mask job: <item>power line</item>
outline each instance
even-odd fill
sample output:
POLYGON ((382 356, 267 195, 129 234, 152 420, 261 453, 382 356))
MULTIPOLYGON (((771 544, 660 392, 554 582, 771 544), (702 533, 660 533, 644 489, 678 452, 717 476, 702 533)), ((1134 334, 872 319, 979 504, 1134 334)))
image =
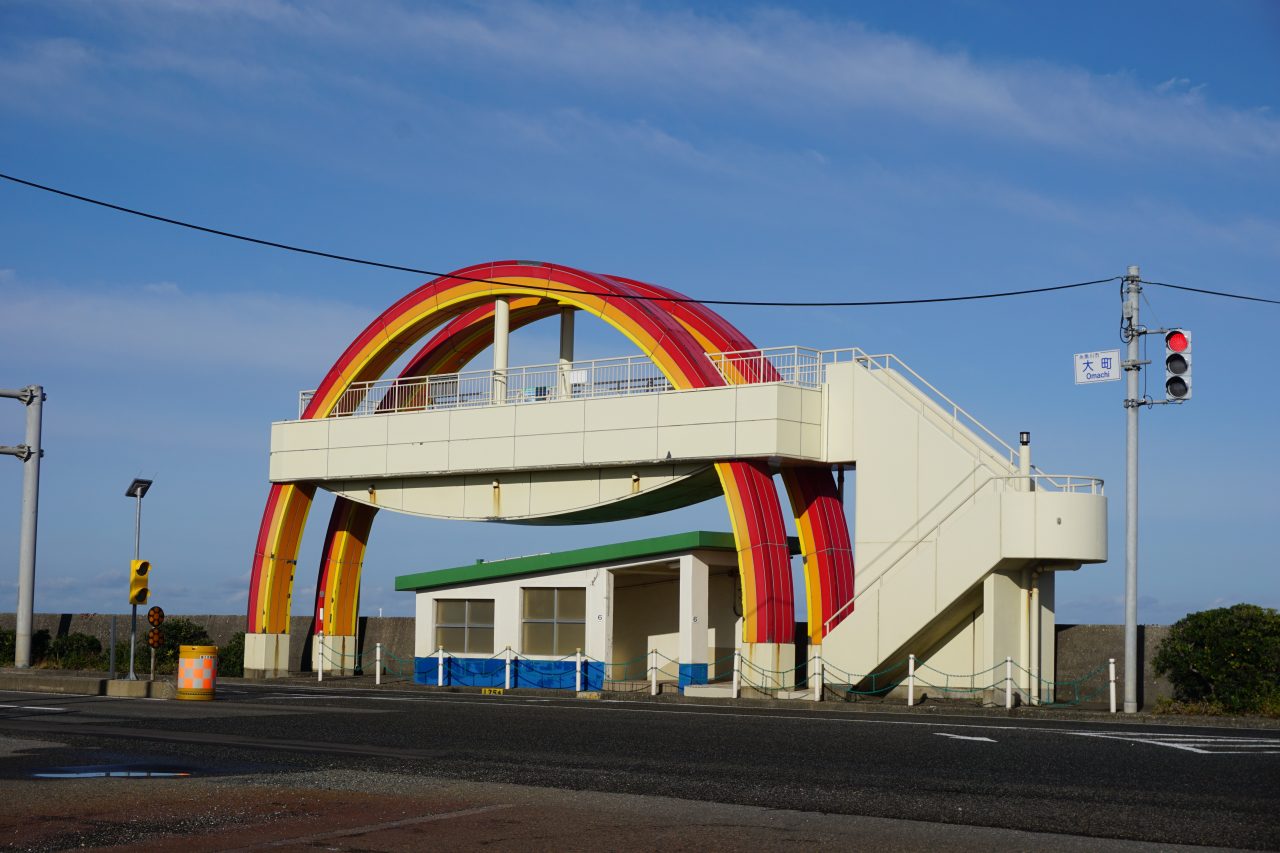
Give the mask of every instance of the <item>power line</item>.
POLYGON ((1184 291, 1242 300, 1273 304, 1280 304, 1280 300, 1206 289, 1174 284, 1142 280, 1142 284, 1158 286, 1184 291))
MULTIPOLYGON (((0 172, 0 177, 10 182, 70 199, 131 215, 200 232, 272 248, 349 263, 402 272, 488 284, 501 284, 496 281, 359 258, 287 244, 213 228, 131 208, 30 181, 0 172)), ((1096 285, 1118 280, 1120 275, 1107 278, 1046 287, 959 296, 884 300, 846 301, 770 301, 697 299, 689 297, 676 297, 605 294, 594 294, 638 301, 646 301, 753 307, 864 307, 942 303, 992 299, 1057 291, 1096 285)), ((581 293, 577 290, 546 287, 546 292, 581 293)))

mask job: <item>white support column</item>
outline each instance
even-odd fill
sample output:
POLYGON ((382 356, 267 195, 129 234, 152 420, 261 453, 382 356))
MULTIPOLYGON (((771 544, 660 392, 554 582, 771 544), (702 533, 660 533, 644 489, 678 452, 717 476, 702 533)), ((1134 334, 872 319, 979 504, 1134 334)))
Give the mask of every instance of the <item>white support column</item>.
POLYGON ((1030 631, 1029 677, 1031 688, 1029 695, 1029 703, 1033 705, 1039 704, 1041 695, 1040 668, 1039 664, 1041 643, 1041 607, 1039 589, 1040 570, 1034 570, 1031 577, 1030 601, 1031 599, 1030 618, 1031 622, 1030 631))
POLYGON ((818 702, 822 701, 823 695, 825 676, 823 660, 820 655, 814 658, 814 671, 810 677, 812 682, 813 701, 818 702))
POLYGON ((380 642, 375 644, 375 684, 380 686, 382 678, 382 645, 380 642))
POLYGON ((505 650, 504 679, 504 689, 510 690, 512 686, 512 648, 508 645, 505 650))
POLYGON ((444 672, 444 651, 443 646, 438 646, 437 653, 437 686, 443 686, 444 672))
POLYGON ((914 654, 910 654, 908 661, 909 668, 908 677, 908 706, 914 706, 915 676, 916 658, 914 654))
POLYGON ((650 649, 649 656, 650 688, 652 697, 658 695, 657 669, 657 649, 650 649))
POLYGON ((740 698, 741 690, 741 649, 735 648, 733 656, 733 672, 732 695, 734 699, 740 698))
POLYGON ((1033 574, 1031 568, 1023 568, 1021 572, 1020 585, 1021 606, 1019 616, 1020 635, 1018 648, 1015 658, 1023 665, 1017 676, 1017 687, 1029 699, 1031 686, 1030 678, 1032 638, 1033 610, 1031 587, 1033 574))
POLYGON ((509 361, 510 303, 506 297, 498 297, 495 302, 493 355, 493 403, 501 404, 506 402, 507 372, 509 361))
POLYGON ((316 638, 318 656, 317 657, 317 681, 323 681, 325 659, 324 652, 324 633, 319 633, 316 638))
POLYGON ((583 661, 582 648, 577 648, 575 658, 575 692, 582 692, 583 688, 583 661))
POLYGON ((569 307, 561 309, 560 320, 560 339, 558 381, 558 396, 565 399, 571 395, 571 366, 574 359, 575 327, 575 315, 576 309, 569 307))
POLYGON ((706 683, 708 679, 708 595, 709 565, 693 553, 680 556, 679 605, 680 619, 678 664, 680 686, 706 683))

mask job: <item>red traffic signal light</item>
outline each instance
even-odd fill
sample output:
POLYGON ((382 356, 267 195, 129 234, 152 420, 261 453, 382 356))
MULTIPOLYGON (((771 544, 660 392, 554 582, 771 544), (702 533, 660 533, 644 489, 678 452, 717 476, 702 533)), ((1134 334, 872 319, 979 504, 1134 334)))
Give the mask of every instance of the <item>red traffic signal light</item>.
POLYGON ((1172 329, 1165 334, 1165 345, 1166 401, 1179 402, 1191 398, 1192 358, 1191 333, 1183 329, 1172 329))

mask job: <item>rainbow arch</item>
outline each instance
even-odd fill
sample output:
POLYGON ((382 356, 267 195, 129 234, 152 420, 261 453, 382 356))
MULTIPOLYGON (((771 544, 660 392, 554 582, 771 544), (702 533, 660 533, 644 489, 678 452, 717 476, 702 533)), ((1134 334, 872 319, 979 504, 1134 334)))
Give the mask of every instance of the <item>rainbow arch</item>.
MULTIPOLYGON (((505 261, 468 267, 424 284, 389 307, 351 343, 327 373, 301 418, 326 418, 351 384, 380 378, 393 363, 425 337, 432 336, 400 374, 409 377, 457 371, 492 342, 493 300, 508 298, 513 329, 573 307, 596 316, 629 338, 664 374, 677 390, 725 385, 727 380, 705 355, 754 348, 749 339, 720 316, 699 303, 638 300, 634 296, 681 297, 672 290, 621 277, 594 274, 557 265, 505 261)), ((786 531, 770 469, 761 462, 737 460, 715 463, 731 519, 742 580, 743 642, 786 643, 792 641, 793 595, 786 531)), ((811 640, 821 642, 824 623, 852 598, 854 569, 848 531, 829 469, 790 466, 782 471, 801 541, 811 640)), ((297 553, 316 488, 315 484, 272 484, 266 504, 252 561, 247 628, 252 633, 286 633, 297 553)), ((318 577, 316 607, 317 627, 332 635, 355 634, 361 566, 376 509, 338 497, 328 524, 318 577), (321 622, 319 608, 329 602, 321 622)), ((730 368, 732 382, 769 380, 730 368)))

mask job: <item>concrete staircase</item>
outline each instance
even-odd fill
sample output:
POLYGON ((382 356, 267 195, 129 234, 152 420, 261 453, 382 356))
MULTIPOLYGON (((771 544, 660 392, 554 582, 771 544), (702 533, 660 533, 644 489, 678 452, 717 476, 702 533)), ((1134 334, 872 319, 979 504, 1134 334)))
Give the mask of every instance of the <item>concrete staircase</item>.
POLYGON ((858 588, 851 612, 836 615, 821 647, 829 681, 860 681, 859 676, 888 669, 914 653, 922 663, 947 673, 977 673, 1009 658, 1043 678, 1053 678, 1053 572, 1106 560, 1106 504, 1099 481, 1089 478, 1042 475, 1030 467, 1028 446, 1015 451, 893 356, 863 356, 827 366, 827 458, 848 458, 856 469, 854 541, 858 588))

